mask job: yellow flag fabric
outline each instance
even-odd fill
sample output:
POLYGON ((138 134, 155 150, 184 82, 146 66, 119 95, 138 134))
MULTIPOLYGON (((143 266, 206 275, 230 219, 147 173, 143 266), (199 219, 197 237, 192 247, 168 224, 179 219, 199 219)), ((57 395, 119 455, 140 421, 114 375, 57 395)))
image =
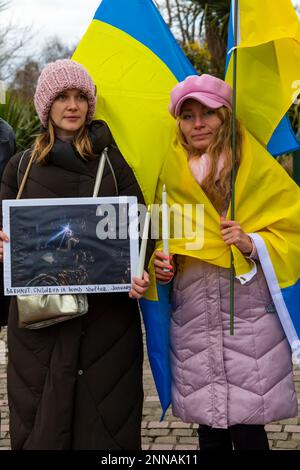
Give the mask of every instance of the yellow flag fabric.
POLYGON ((98 20, 93 20, 90 26, 75 52, 72 58, 85 66, 97 84, 98 94, 97 108, 95 117, 107 122, 122 153, 134 171, 145 198, 147 204, 152 203, 154 198, 156 182, 174 130, 174 123, 167 111, 169 100, 169 92, 178 81, 163 61, 149 49, 128 34, 113 26, 98 20))
MULTIPOLYGON (((244 138, 242 159, 237 175, 235 188, 236 194, 235 210, 237 214, 235 218, 241 225, 246 233, 257 233, 262 236, 267 246, 281 288, 292 286, 296 284, 300 277, 300 189, 280 165, 261 145, 250 133, 244 130, 244 138)), ((230 249, 221 237, 220 228, 220 216, 193 177, 189 169, 185 152, 175 139, 173 143, 159 180, 156 197, 156 202, 161 201, 162 187, 166 185, 169 205, 177 207, 177 213, 184 213, 184 204, 204 204, 204 239, 203 246, 199 249, 188 249, 193 244, 202 243, 201 236, 197 238, 197 226, 194 215, 193 228, 195 235, 192 239, 184 237, 170 240, 170 252, 194 257, 218 266, 230 268, 230 249)), ((232 247, 236 275, 240 276, 247 273, 251 268, 251 262, 244 257, 236 247, 232 247)), ((156 299, 155 281, 147 298, 156 299)), ((162 241, 157 244, 157 250, 162 250, 162 241)), ((226 217, 230 220, 230 206, 226 217)))
MULTIPOLYGON (((255 137, 266 147, 275 129, 292 104, 299 91, 300 57, 300 23, 297 15, 290 0, 239 0, 239 33, 237 79, 237 115, 240 120, 255 137)), ((225 80, 232 86, 232 75, 233 61, 231 57, 225 80)))

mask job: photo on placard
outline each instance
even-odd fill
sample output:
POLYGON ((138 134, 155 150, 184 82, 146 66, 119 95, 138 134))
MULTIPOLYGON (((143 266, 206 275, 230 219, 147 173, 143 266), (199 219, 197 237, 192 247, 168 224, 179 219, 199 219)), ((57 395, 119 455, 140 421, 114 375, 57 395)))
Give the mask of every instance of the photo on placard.
POLYGON ((134 240, 129 236, 130 214, 128 202, 119 203, 118 198, 112 198, 118 202, 110 202, 102 198, 93 198, 90 203, 82 203, 83 199, 72 200, 72 205, 67 198, 64 203, 58 203, 53 199, 51 205, 45 204, 45 200, 40 200, 38 205, 36 199, 34 205, 25 200, 12 202, 6 210, 9 223, 9 233, 10 245, 9 262, 5 267, 5 279, 9 281, 6 285, 12 289, 31 288, 28 292, 34 293, 33 288, 56 286, 65 288, 66 292, 75 291, 70 287, 78 286, 80 292, 91 291, 92 286, 98 286, 98 290, 129 290, 132 274, 133 265, 135 266, 138 253, 138 240, 134 240))

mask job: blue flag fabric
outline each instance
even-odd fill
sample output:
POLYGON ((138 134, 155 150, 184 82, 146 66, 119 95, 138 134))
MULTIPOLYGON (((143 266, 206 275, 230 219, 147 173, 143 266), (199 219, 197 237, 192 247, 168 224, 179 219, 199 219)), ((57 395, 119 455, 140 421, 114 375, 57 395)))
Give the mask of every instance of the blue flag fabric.
POLYGON ((171 374, 169 356, 169 327, 171 310, 170 299, 170 295, 171 285, 158 285, 157 286, 158 301, 152 301, 144 299, 140 299, 140 305, 142 312, 145 326, 147 349, 150 363, 155 383, 163 412, 161 418, 163 419, 168 408, 171 403, 171 374))
POLYGON ((198 74, 179 46, 177 42, 164 21, 152 0, 132 0, 128 1, 120 0, 103 0, 95 14, 94 19, 107 23, 130 35, 149 49, 160 58, 174 75, 178 81, 182 81, 189 75, 198 74))
POLYGON ((280 122, 273 134, 268 144, 267 149, 269 153, 275 157, 285 153, 294 152, 300 149, 300 143, 295 135, 291 125, 290 118, 286 115, 280 122))

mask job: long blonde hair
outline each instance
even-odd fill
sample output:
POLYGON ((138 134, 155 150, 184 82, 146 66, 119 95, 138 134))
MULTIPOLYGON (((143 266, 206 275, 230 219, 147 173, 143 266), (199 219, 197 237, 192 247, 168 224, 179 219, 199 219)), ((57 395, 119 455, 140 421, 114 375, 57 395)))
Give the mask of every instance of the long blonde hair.
MULTIPOLYGON (((202 188, 212 203, 219 213, 223 210, 225 205, 229 202, 230 196, 232 161, 232 111, 226 107, 220 107, 216 112, 222 123, 216 137, 205 152, 211 157, 211 165, 207 175, 201 184, 202 188), (224 165, 221 171, 217 184, 216 183, 216 175, 218 166, 218 162, 222 153, 224 156, 224 165)), ((184 148, 189 158, 196 156, 200 157, 203 153, 188 144, 180 128, 180 116, 178 119, 177 134, 179 141, 184 148)), ((237 170, 241 161, 242 149, 242 131, 241 124, 236 119, 236 160, 235 169, 237 170)))
MULTIPOLYGON (((44 164, 46 163, 48 155, 52 149, 56 138, 55 133, 55 129, 51 117, 48 122, 48 127, 45 132, 39 134, 36 138, 33 148, 32 154, 34 161, 44 164)), ((73 144, 76 150, 80 156, 83 160, 90 160, 94 158, 94 154, 86 125, 84 125, 79 131, 76 136, 73 144)))

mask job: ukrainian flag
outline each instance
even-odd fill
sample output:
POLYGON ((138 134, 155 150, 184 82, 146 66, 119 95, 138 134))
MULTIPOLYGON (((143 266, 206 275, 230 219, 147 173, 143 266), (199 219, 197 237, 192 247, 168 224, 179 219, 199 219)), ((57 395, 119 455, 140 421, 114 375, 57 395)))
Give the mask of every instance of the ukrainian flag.
MULTIPOLYGON (((73 59, 83 64, 92 76, 97 86, 98 100, 96 118, 105 120, 108 124, 119 148, 125 158, 132 168, 142 190, 147 204, 153 203, 157 181, 164 161, 170 151, 170 147, 175 131, 175 122, 168 112, 170 92, 174 85, 188 76, 197 73, 180 48, 165 23, 152 0, 102 0, 92 22, 73 55, 73 59)), ((165 412, 170 402, 170 390, 171 384, 169 360, 169 340, 168 336, 169 320, 169 298, 167 289, 161 288, 159 292, 160 302, 144 300, 140 303, 145 324, 149 359, 162 407, 165 412)))

